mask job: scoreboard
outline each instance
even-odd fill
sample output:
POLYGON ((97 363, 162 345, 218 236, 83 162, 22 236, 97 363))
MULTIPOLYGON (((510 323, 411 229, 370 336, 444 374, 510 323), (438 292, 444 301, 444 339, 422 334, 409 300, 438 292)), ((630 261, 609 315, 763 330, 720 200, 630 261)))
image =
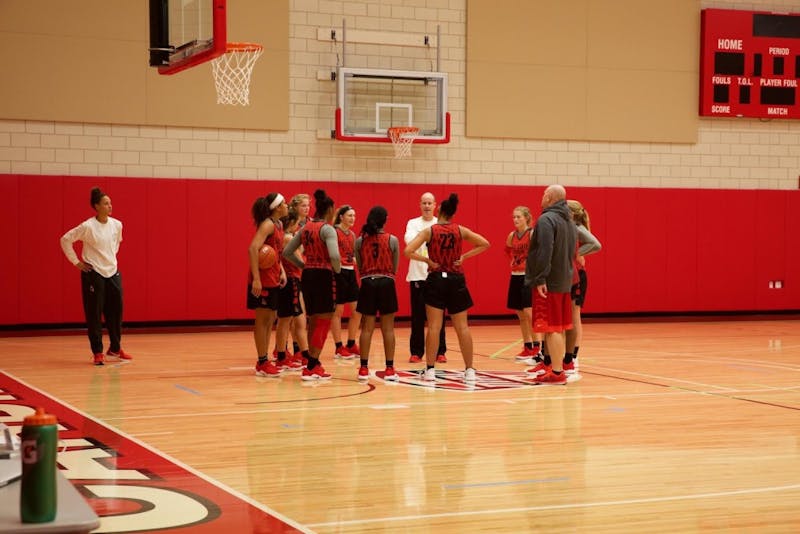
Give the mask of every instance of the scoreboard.
POLYGON ((800 106, 798 102, 798 81, 800 77, 800 14, 713 9, 704 9, 701 15, 700 108, 700 116, 774 118, 800 118, 800 106))

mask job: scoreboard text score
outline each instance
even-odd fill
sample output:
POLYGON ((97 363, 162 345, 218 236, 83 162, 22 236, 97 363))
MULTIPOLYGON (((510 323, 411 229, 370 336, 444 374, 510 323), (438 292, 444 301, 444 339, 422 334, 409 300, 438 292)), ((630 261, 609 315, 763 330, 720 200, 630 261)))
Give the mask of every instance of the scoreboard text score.
POLYGON ((769 118, 800 118, 797 93, 800 76, 800 14, 792 14, 716 9, 704 9, 701 17, 700 116, 715 116, 769 118))

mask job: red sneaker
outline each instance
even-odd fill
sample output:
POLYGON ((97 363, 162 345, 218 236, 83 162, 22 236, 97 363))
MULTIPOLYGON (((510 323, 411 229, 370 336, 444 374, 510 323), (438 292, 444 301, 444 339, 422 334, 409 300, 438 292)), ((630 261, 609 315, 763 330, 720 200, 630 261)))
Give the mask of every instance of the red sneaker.
POLYGON ((384 380, 387 381, 393 381, 395 382, 399 380, 399 377, 396 373, 393 367, 387 367, 384 373, 384 380))
POLYGON ((447 359, 445 355, 446 354, 438 354, 436 358, 436 362, 439 363, 447 363, 447 359))
POLYGON ((537 384, 548 385, 567 385, 567 380, 566 373, 556 374, 550 370, 542 375, 537 377, 535 381, 537 384))
POLYGON ((343 345, 337 348, 336 347, 334 358, 338 359, 342 359, 349 360, 356 358, 348 349, 348 348, 343 345))
POLYGON ((532 349, 526 348, 528 347, 523 347, 523 350, 514 357, 518 360, 526 360, 536 355, 536 352, 532 349))
POLYGON ((104 361, 105 359, 103 353, 95 353, 93 356, 93 364, 96 366, 102 366, 104 365, 104 361))
POLYGON ((564 372, 568 375, 574 374, 576 373, 574 361, 572 362, 563 364, 563 368, 564 372))
POLYGON ((256 376, 269 377, 276 377, 280 376, 281 370, 270 361, 266 360, 265 362, 260 364, 258 362, 255 367, 255 372, 256 376))
POLYGON ((409 359, 409 363, 419 363, 422 361, 422 357, 417 355, 411 355, 409 359))
POLYGON ((346 348, 349 353, 353 355, 359 355, 360 357, 360 349, 358 345, 359 344, 355 344, 351 346, 347 346, 346 348))
POLYGON ((358 373, 358 380, 361 381, 365 381, 369 379, 369 371, 367 367, 365 366, 361 366, 358 373))
POLYGON ((302 372, 301 379, 305 381, 317 380, 324 379, 330 379, 331 375, 325 371, 323 367, 318 364, 311 370, 304 368, 302 372))
POLYGON ((134 357, 121 349, 117 352, 113 352, 110 350, 107 351, 106 356, 113 358, 117 358, 121 360, 132 360, 134 357))
POLYGON ((542 362, 540 362, 535 366, 526 370, 526 374, 531 377, 535 377, 546 374, 551 368, 542 362))
POLYGON ((276 361, 275 364, 280 370, 292 371, 296 371, 302 369, 303 365, 301 361, 297 360, 293 357, 287 357, 282 361, 276 361))

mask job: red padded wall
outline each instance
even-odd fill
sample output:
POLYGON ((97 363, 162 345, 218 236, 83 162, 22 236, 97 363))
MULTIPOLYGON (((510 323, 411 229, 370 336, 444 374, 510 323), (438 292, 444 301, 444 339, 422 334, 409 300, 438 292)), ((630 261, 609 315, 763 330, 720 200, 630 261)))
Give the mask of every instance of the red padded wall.
MULTIPOLYGON (((25 207, 20 204, 19 178, 15 176, 0 176, 0 220, 0 241, 2 248, 2 261, 0 261, 0 324, 16 324, 21 323, 19 302, 20 296, 19 275, 24 262, 20 255, 21 246, 19 238, 20 232, 20 225, 24 223, 22 217, 25 207)), ((41 206, 41 202, 36 205, 41 206)))
MULTIPOLYGON (((348 183, 344 182, 202 180, 0 175, 0 233, 4 246, 0 272, 0 325, 82 323, 79 274, 64 258, 57 241, 64 232, 94 214, 88 202, 90 188, 98 184, 113 198, 113 215, 123 221, 124 229, 119 259, 125 285, 125 320, 138 322, 245 319, 253 316, 245 307, 247 248, 254 231, 250 209, 255 198, 277 190, 287 197, 323 186, 338 205, 349 203, 356 209, 356 230, 360 230, 372 205, 381 204, 389 210, 387 229, 402 241, 407 219, 418 216, 421 193, 432 191, 440 203, 451 191, 459 194, 461 202, 455 220, 488 238, 493 246, 484 254, 467 261, 465 270, 475 305, 471 315, 510 315, 505 305, 509 271, 502 245, 512 228, 511 213, 516 205, 526 205, 538 216, 543 186, 505 186, 348 183)), ((569 196, 582 202, 591 216, 592 230, 603 244, 603 251, 586 259, 590 285, 585 312, 598 313, 797 310, 800 299, 800 232, 800 191, 753 191, 568 187, 569 196), (768 289, 768 280, 782 280, 783 289, 768 289)), ((401 317, 408 315, 407 259, 401 257, 397 283, 401 317)))

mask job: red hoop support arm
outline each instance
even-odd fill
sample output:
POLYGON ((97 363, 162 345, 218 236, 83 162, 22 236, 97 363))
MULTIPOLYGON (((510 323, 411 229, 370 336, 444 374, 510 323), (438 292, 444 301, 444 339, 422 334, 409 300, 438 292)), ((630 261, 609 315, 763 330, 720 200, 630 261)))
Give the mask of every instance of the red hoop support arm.
MULTIPOLYGON (((182 71, 225 54, 227 50, 227 26, 226 22, 227 16, 214 17, 212 30, 214 39, 213 47, 209 49, 187 58, 172 65, 158 67, 159 74, 164 75, 171 75, 182 71)), ((226 0, 213 0, 213 7, 214 13, 218 13, 218 9, 226 16, 226 0)))

